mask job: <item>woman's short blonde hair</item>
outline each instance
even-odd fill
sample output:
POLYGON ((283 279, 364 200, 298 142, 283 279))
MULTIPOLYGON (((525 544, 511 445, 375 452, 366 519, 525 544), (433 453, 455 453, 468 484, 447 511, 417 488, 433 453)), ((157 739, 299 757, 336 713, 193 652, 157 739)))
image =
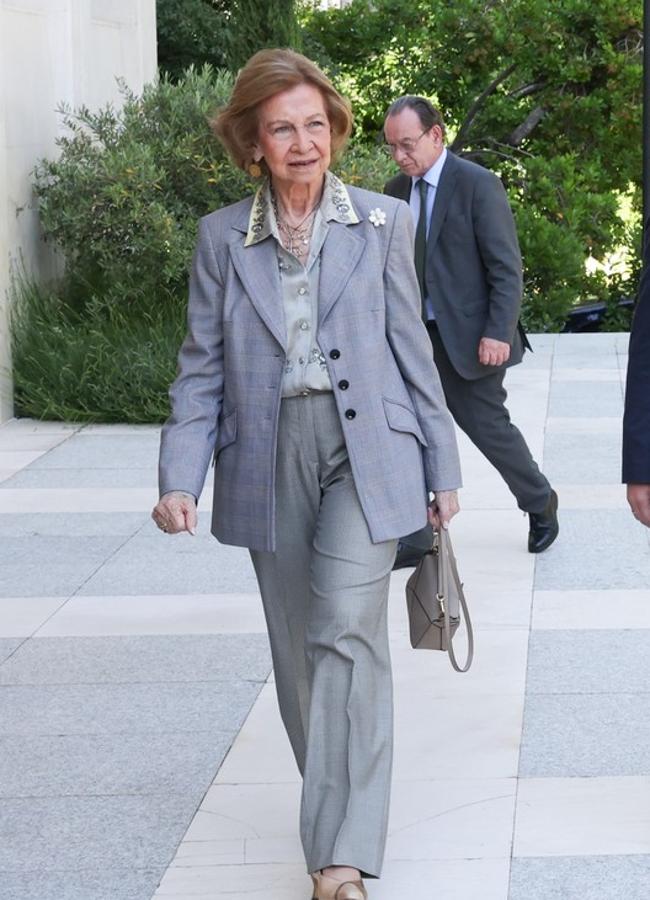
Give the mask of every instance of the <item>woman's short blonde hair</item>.
POLYGON ((252 56, 238 74, 230 100, 218 113, 211 123, 213 131, 224 146, 235 164, 246 171, 253 160, 253 146, 257 142, 259 121, 257 113, 259 105, 276 94, 304 83, 312 84, 321 92, 330 124, 332 137, 332 155, 334 159, 341 152, 352 130, 353 119, 349 101, 338 93, 328 78, 316 64, 301 54, 287 49, 266 49, 258 52, 252 56))

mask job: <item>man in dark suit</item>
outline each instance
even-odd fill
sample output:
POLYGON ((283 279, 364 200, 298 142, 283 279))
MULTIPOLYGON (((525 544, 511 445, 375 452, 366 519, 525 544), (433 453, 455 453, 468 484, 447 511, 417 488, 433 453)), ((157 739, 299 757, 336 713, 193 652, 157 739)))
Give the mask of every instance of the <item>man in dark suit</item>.
POLYGON ((424 97, 402 96, 388 110, 384 125, 385 143, 402 172, 386 184, 384 192, 409 202, 415 227, 415 260, 422 297, 422 315, 427 325, 448 406, 457 423, 501 474, 522 510, 529 514, 528 550, 536 554, 550 546, 558 535, 557 496, 536 464, 520 431, 512 424, 505 403, 507 395, 503 385, 506 367, 521 362, 527 341, 519 324, 522 289, 521 259, 513 216, 501 181, 487 169, 457 157, 445 148, 442 115, 424 97))
POLYGON ((650 258, 650 230, 646 224, 646 251, 644 255, 646 262, 639 289, 639 297, 630 336, 629 355, 623 428, 623 482, 627 484, 627 497, 634 516, 645 525, 650 527, 650 268, 647 262, 650 258))

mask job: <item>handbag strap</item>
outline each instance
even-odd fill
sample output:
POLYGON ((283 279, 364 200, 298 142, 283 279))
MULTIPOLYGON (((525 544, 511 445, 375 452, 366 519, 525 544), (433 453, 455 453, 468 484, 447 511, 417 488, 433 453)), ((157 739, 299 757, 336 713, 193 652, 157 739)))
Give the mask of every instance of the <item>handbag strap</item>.
POLYGON ((474 643, 473 630, 468 608, 451 543, 449 535, 446 529, 441 528, 438 533, 438 584, 440 593, 438 598, 443 609, 445 634, 447 643, 447 648, 451 663, 455 670, 463 673, 468 671, 472 663, 474 651, 474 643), (454 651, 450 625, 450 618, 448 604, 449 592, 448 588, 450 573, 455 583, 464 620, 467 634, 467 657, 464 666, 459 665, 454 651))

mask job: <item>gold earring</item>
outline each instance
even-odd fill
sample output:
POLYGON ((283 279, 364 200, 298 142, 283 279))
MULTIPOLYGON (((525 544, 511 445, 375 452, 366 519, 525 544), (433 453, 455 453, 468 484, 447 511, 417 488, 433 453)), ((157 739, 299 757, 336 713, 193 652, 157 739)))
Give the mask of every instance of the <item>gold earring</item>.
POLYGON ((248 167, 248 172, 251 177, 255 178, 259 178, 262 174, 262 170, 260 166, 257 162, 252 162, 248 167))

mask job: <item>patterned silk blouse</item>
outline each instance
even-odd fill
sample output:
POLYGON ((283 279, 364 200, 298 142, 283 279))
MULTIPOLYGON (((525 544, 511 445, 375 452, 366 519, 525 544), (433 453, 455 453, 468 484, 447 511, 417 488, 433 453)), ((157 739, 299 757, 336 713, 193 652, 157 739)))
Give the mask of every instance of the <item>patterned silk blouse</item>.
POLYGON ((318 299, 320 264, 320 254, 329 229, 329 222, 334 221, 344 224, 354 224, 358 222, 345 185, 329 171, 326 175, 322 199, 314 219, 309 255, 304 265, 283 247, 279 233, 268 180, 259 188, 254 199, 245 246, 270 238, 276 241, 287 338, 287 355, 283 380, 282 397, 288 397, 308 394, 312 391, 328 391, 332 389, 325 359, 317 343, 318 299))

